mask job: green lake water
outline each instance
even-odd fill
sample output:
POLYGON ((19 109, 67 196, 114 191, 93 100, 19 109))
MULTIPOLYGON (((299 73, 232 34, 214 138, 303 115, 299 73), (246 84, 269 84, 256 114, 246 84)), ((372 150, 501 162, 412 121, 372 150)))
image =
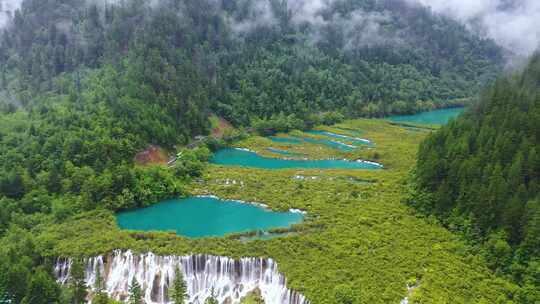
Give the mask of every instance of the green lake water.
POLYGON ((355 149, 357 147, 338 141, 329 139, 305 137, 301 139, 309 143, 316 144, 325 145, 331 148, 339 150, 346 152, 349 152, 355 149))
POLYGON ((332 138, 344 140, 350 142, 351 142, 356 145, 366 145, 371 143, 369 140, 361 138, 350 136, 335 133, 324 131, 317 130, 313 130, 311 131, 307 131, 307 133, 311 134, 320 135, 332 138))
POLYGON ((226 148, 216 152, 211 159, 210 162, 215 164, 233 166, 240 166, 267 169, 281 169, 296 168, 319 169, 379 169, 383 167, 378 164, 367 162, 361 162, 342 160, 290 160, 275 158, 263 157, 254 152, 237 149, 226 148))
POLYGON ((183 199, 168 200, 149 207, 117 214, 117 221, 119 226, 124 229, 148 231, 167 231, 174 230, 179 235, 195 238, 204 237, 217 237, 232 233, 288 227, 303 220, 304 215, 298 212, 274 212, 259 206, 235 201, 226 201, 211 197, 192 197, 183 199))
POLYGON ((325 145, 334 149, 340 150, 345 152, 349 152, 355 149, 355 147, 339 141, 321 138, 299 137, 269 137, 269 139, 273 141, 278 143, 293 144, 301 144, 302 142, 306 142, 314 144, 325 145))
POLYGON ((343 132, 353 136, 358 136, 363 134, 364 133, 360 130, 350 128, 342 127, 333 127, 339 130, 343 131, 343 132))
POLYGON ((297 138, 287 137, 278 137, 272 136, 268 138, 270 139, 270 140, 277 143, 292 144, 299 144, 302 142, 301 140, 297 138))
POLYGON ((439 109, 432 111, 419 113, 411 115, 406 115, 392 116, 388 117, 389 120, 395 122, 401 122, 423 124, 438 124, 440 125, 445 124, 452 118, 456 117, 463 112, 465 108, 461 107, 456 108, 439 109))
POLYGON ((286 156, 292 156, 296 157, 304 155, 304 154, 291 151, 283 150, 270 147, 266 149, 267 150, 274 153, 286 156))

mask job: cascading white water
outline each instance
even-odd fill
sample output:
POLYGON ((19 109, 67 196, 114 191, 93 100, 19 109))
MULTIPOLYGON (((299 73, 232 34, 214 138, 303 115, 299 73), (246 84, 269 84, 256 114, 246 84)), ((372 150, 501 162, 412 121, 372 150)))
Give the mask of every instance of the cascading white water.
POLYGON ((403 298, 400 302, 400 304, 409 304, 409 298, 415 289, 419 287, 419 283, 417 282, 413 285, 407 285, 407 296, 403 298))
MULTIPOLYGON (((173 283, 176 267, 180 266, 188 287, 189 303, 202 304, 210 294, 212 287, 219 302, 230 304, 239 303, 241 299, 250 293, 258 289, 266 304, 309 304, 308 300, 301 294, 286 288, 286 278, 278 272, 277 265, 272 259, 256 258, 243 258, 236 260, 226 257, 203 255, 181 256, 158 256, 151 253, 137 255, 129 251, 116 250, 110 255, 86 259, 86 281, 88 286, 94 287, 98 267, 105 283, 105 288, 110 296, 117 300, 127 300, 129 285, 134 277, 142 287, 145 303, 150 304, 164 304, 169 303, 168 288, 173 283)), ((55 267, 55 273, 60 283, 65 284, 68 280, 72 260, 59 258, 55 267)))

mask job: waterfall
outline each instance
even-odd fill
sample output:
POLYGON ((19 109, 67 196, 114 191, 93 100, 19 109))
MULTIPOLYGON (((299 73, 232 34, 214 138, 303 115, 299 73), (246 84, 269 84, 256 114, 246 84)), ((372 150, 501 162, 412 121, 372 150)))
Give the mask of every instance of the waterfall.
POLYGON ((400 304, 409 304, 409 298, 415 289, 419 287, 419 282, 417 282, 412 285, 407 284, 407 296, 404 297, 400 302, 400 304))
MULTIPOLYGON (((171 303, 168 296, 168 287, 173 283, 176 267, 179 266, 184 276, 188 291, 188 303, 197 304, 203 304, 213 288, 219 303, 235 304, 251 292, 258 290, 266 304, 309 304, 308 300, 301 294, 286 288, 286 279, 278 270, 276 263, 272 259, 260 258, 242 258, 237 260, 226 257, 203 255, 179 256, 159 256, 149 253, 137 255, 129 251, 116 250, 108 255, 85 259, 86 268, 85 279, 88 286, 94 287, 98 267, 105 285, 105 289, 111 297, 117 300, 127 300, 129 285, 134 277, 142 287, 145 304, 164 304, 171 303)), ((70 268, 72 263, 72 259, 58 258, 55 267, 55 274, 60 284, 66 284, 69 278, 70 268)))

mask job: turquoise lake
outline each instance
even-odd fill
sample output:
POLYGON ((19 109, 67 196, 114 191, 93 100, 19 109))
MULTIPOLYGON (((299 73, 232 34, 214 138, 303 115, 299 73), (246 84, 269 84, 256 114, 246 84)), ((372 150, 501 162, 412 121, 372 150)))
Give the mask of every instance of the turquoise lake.
POLYGON ((182 199, 168 200, 149 207, 120 213, 116 216, 118 224, 122 229, 149 231, 169 231, 174 230, 179 235, 195 238, 224 236, 225 234, 260 230, 267 230, 273 228, 285 228, 302 221, 304 214, 293 212, 274 212, 256 205, 233 201, 226 201, 211 197, 191 197, 182 199))
POLYGON ((329 132, 325 131, 314 130, 310 131, 305 131, 305 133, 310 134, 322 136, 327 138, 296 137, 269 137, 269 139, 273 141, 278 143, 295 144, 300 144, 303 142, 328 146, 328 147, 342 151, 346 152, 350 152, 356 148, 354 145, 367 145, 371 144, 369 140, 358 138, 351 136, 343 135, 329 132), (351 142, 354 144, 353 146, 339 140, 351 142))
POLYGON ((294 144, 299 144, 302 142, 301 140, 297 138, 287 137, 277 137, 273 136, 268 138, 270 139, 270 140, 277 143, 294 144))
POLYGON ((334 149, 340 150, 345 152, 349 152, 355 149, 355 147, 339 141, 335 140, 320 138, 298 137, 269 137, 273 142, 291 144, 301 144, 302 142, 306 142, 310 143, 315 144, 325 145, 334 149))
POLYGON ((295 152, 284 150, 274 148, 270 147, 266 149, 267 150, 274 153, 286 156, 296 156, 294 157, 302 156, 303 154, 295 152))
POLYGON ((351 142, 358 145, 364 145, 372 143, 369 140, 361 138, 334 133, 326 131, 312 130, 314 131, 307 131, 307 133, 312 134, 324 136, 343 140, 351 142))
POLYGON ((309 143, 325 145, 331 148, 339 150, 346 152, 349 152, 355 149, 357 147, 338 141, 329 139, 319 138, 313 138, 305 137, 301 139, 305 140, 304 141, 309 143))
POLYGON ((261 156, 253 152, 237 149, 226 148, 216 152, 211 159, 210 162, 215 164, 233 166, 240 166, 267 169, 283 169, 296 168, 319 169, 379 169, 383 167, 373 163, 359 162, 343 160, 289 160, 276 158, 272 158, 261 156))
POLYGON ((360 130, 352 129, 353 128, 339 127, 335 127, 335 128, 340 130, 351 135, 356 136, 362 135, 364 133, 360 130))
POLYGON ((411 115, 406 115, 392 116, 388 117, 389 120, 395 122, 404 122, 422 124, 438 124, 440 125, 445 124, 452 118, 456 117, 463 112, 465 108, 461 107, 456 108, 439 109, 432 111, 419 113, 411 115))

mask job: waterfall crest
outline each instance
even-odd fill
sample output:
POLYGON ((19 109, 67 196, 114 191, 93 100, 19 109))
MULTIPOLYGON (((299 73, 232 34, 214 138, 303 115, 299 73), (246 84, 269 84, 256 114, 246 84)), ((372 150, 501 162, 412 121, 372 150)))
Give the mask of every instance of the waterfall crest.
MULTIPOLYGON (((157 256, 152 253, 136 254, 130 251, 115 250, 111 254, 85 259, 86 268, 85 277, 88 286, 94 289, 98 267, 105 284, 105 289, 112 298, 122 301, 128 298, 129 285, 134 277, 142 287, 145 304, 166 304, 171 303, 168 296, 168 288, 174 281, 176 267, 179 266, 184 276, 188 291, 189 303, 196 304, 203 304, 213 288, 219 303, 234 304, 239 303, 242 298, 254 291, 259 291, 266 304, 309 304, 308 300, 301 294, 287 288, 285 277, 278 270, 277 265, 272 259, 260 258, 242 258, 237 260, 226 257, 206 255, 176 256, 157 256)), ((72 263, 72 259, 58 258, 55 267, 55 274, 60 284, 66 284, 69 278, 70 268, 72 263)))

